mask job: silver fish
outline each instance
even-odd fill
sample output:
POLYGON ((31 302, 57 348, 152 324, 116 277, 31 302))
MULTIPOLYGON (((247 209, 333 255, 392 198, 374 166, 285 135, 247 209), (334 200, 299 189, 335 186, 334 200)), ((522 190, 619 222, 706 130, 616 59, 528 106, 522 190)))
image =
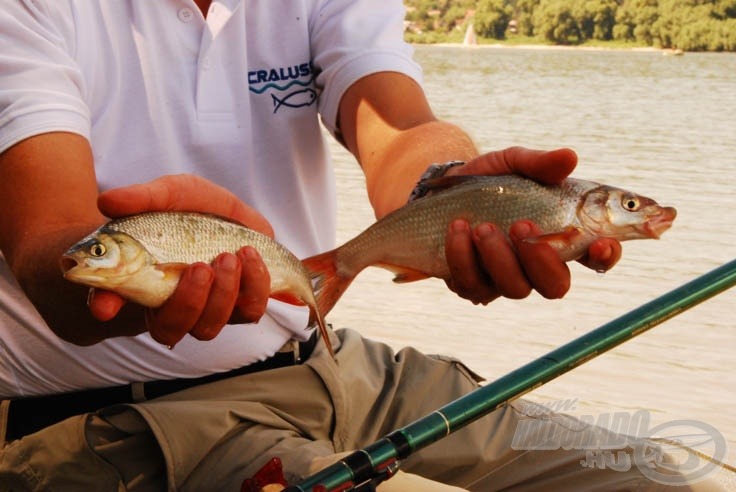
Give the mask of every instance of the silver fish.
POLYGON ((428 184, 434 193, 410 203, 382 218, 356 237, 334 250, 303 260, 313 274, 320 313, 328 313, 358 273, 368 266, 380 266, 396 273, 395 282, 407 282, 433 277, 448 279, 450 275, 444 252, 445 237, 450 222, 457 218, 466 219, 473 227, 482 222, 492 222, 506 232, 517 220, 530 219, 541 227, 543 234, 526 240, 549 243, 565 262, 580 258, 594 240, 601 237, 614 238, 620 241, 647 238, 657 238, 670 227, 676 216, 675 208, 659 206, 654 200, 627 191, 593 182, 569 178, 557 186, 544 185, 516 175, 498 176, 463 176, 440 178, 428 184))
POLYGON ((334 355, 327 334, 325 321, 317 306, 309 274, 302 264, 288 249, 269 237, 226 219, 206 214, 183 212, 152 212, 112 220, 75 244, 62 256, 61 265, 64 277, 73 282, 112 291, 127 299, 147 307, 158 307, 174 292, 184 268, 195 262, 211 263, 221 252, 235 252, 244 246, 253 246, 263 258, 271 276, 270 297, 295 305, 308 305, 310 310, 309 326, 317 324, 330 352, 334 355))

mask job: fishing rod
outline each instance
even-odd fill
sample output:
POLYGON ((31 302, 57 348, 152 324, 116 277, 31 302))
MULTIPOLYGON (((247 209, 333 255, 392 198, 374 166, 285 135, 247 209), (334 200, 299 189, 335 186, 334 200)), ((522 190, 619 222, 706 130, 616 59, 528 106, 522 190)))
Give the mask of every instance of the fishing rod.
POLYGON ((493 382, 481 387, 402 428, 397 430, 368 446, 349 455, 338 462, 307 478, 300 483, 286 488, 283 492, 319 492, 357 490, 373 490, 377 484, 390 478, 398 469, 400 460, 484 416, 508 402, 528 392, 667 320, 728 289, 736 284, 736 259, 723 265, 627 313, 521 367, 493 382))

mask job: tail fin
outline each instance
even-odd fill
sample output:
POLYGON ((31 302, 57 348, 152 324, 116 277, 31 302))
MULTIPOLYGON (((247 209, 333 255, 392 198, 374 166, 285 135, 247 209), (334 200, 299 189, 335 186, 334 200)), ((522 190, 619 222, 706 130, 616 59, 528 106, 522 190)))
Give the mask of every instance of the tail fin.
POLYGON ((329 335, 327 328, 327 325, 322 314, 317 306, 310 306, 309 326, 312 326, 316 323, 318 327, 320 334, 332 359, 336 361, 336 356, 330 340, 329 335))
POLYGON ((284 291, 277 291, 271 292, 271 298, 297 306, 303 306, 305 305, 309 307, 309 313, 308 328, 312 328, 316 323, 330 355, 336 361, 335 353, 330 341, 326 323, 314 296, 310 289, 309 295, 298 296, 288 289, 284 291))
POLYGON ((336 258, 336 250, 334 250, 302 260, 303 263, 310 275, 314 290, 318 309, 322 316, 326 316, 331 310, 346 290, 354 278, 354 276, 345 277, 340 275, 337 271, 336 258))

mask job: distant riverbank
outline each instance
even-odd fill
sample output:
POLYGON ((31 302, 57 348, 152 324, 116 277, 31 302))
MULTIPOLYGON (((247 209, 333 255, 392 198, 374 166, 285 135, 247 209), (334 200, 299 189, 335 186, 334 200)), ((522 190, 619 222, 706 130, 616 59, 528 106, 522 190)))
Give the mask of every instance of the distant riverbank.
POLYGON ((542 39, 518 35, 512 35, 503 40, 477 37, 477 44, 465 44, 462 36, 458 33, 442 34, 435 32, 420 33, 407 33, 406 40, 412 44, 442 46, 465 46, 471 48, 516 48, 545 50, 552 49, 563 50, 567 49, 582 50, 605 50, 628 51, 656 52, 660 51, 665 54, 676 53, 681 54, 682 50, 666 49, 632 42, 591 40, 581 44, 555 44, 542 39))
POLYGON ((643 2, 592 2, 585 0, 551 0, 543 2, 450 0, 439 2, 428 0, 404 0, 407 10, 404 24, 407 41, 414 43, 462 42, 465 37, 478 38, 480 44, 550 44, 571 46, 584 45, 627 47, 633 45, 678 49, 690 52, 736 52, 736 4, 731 0, 713 0, 706 2, 674 2, 670 0, 654 0, 643 2))
POLYGON ((451 47, 461 47, 471 49, 516 49, 539 50, 576 50, 599 51, 622 51, 645 52, 660 52, 664 55, 681 55, 685 53, 681 50, 677 50, 643 46, 626 46, 618 43, 604 44, 578 45, 559 45, 538 43, 540 44, 531 43, 523 44, 491 42, 482 44, 470 45, 466 45, 461 42, 456 43, 448 42, 439 42, 435 43, 412 43, 419 45, 425 45, 451 47))

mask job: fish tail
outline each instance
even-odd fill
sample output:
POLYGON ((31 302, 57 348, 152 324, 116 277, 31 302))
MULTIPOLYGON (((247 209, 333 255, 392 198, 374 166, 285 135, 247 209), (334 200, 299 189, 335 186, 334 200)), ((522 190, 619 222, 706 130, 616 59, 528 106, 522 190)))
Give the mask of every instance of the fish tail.
POLYGON ((318 307, 314 306, 310 306, 310 312, 309 325, 312 326, 316 323, 318 327, 320 334, 332 359, 336 361, 336 356, 332 344, 330 340, 326 322, 318 307))
POLYGON ((316 299, 317 308, 321 316, 326 316, 331 310, 346 290, 354 278, 354 276, 345 277, 339 274, 337 270, 336 254, 336 250, 332 250, 303 260, 303 264, 308 271, 310 275, 316 299))
POLYGON ((284 100, 280 99, 278 99, 275 95, 271 94, 273 104, 274 108, 273 113, 275 114, 278 110, 284 103, 284 100))
POLYGON ((328 351, 335 361, 335 353, 330 341, 326 323, 323 315, 320 311, 315 298, 314 293, 310 290, 308 294, 300 295, 296 294, 292 291, 288 290, 271 292, 271 298, 296 306, 308 306, 310 313, 308 323, 308 329, 318 325, 320 333, 326 344, 328 351))

